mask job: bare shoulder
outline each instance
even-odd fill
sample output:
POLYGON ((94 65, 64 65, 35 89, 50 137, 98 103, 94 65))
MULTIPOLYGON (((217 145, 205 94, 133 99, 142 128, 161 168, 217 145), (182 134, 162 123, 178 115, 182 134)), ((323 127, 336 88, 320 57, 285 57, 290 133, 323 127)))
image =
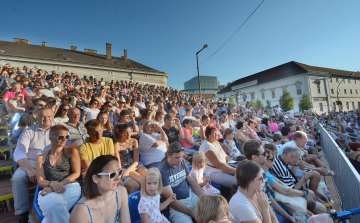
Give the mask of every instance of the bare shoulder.
POLYGON ((91 222, 91 221, 88 208, 86 205, 84 205, 86 199, 84 198, 83 198, 77 203, 82 203, 84 204, 79 204, 75 205, 73 210, 71 213, 69 221, 71 223, 86 223, 91 222))

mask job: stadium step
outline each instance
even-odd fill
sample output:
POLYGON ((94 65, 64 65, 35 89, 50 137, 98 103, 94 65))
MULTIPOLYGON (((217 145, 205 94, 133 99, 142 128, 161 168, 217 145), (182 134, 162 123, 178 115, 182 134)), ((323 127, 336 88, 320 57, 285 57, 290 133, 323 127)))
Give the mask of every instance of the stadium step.
POLYGON ((9 170, 11 175, 13 174, 13 169, 14 163, 13 165, 13 160, 1 160, 0 165, 0 173, 1 171, 5 171, 9 170))

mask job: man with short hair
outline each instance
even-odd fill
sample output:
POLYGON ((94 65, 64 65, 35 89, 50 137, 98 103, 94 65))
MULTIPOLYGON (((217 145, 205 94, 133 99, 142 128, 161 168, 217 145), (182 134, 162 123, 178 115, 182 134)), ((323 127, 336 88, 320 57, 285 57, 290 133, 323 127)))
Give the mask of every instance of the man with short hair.
POLYGON ((36 114, 38 110, 42 108, 47 107, 47 105, 46 101, 40 98, 39 98, 32 100, 34 107, 33 111, 31 111, 27 114, 21 116, 19 122, 18 121, 18 125, 21 129, 21 132, 28 128, 29 127, 37 123, 36 118, 36 114))
POLYGON ((284 183, 291 188, 301 189, 304 184, 310 178, 309 189, 316 193, 320 181, 320 177, 313 177, 312 174, 320 175, 315 171, 308 170, 304 173, 299 181, 295 176, 295 169, 290 170, 288 166, 289 165, 293 166, 297 166, 301 160, 301 157, 299 149, 293 146, 288 146, 283 149, 283 154, 278 156, 274 157, 274 166, 268 170, 275 176, 284 183))
POLYGON ((29 196, 28 187, 29 183, 36 183, 36 178, 35 161, 38 156, 51 149, 51 143, 49 139, 49 134, 50 128, 53 124, 54 115, 51 109, 46 107, 38 110, 36 114, 37 124, 33 125, 28 128, 21 134, 14 152, 14 160, 19 166, 11 178, 12 190, 14 201, 15 215, 22 215, 18 222, 23 223, 28 222, 29 208, 29 196))
POLYGON ((350 139, 354 142, 356 142, 356 135, 354 130, 356 126, 356 123, 350 123, 350 124, 349 126, 345 128, 345 131, 349 133, 350 137, 350 139))
POLYGON ((80 122, 80 118, 81 114, 79 109, 75 107, 76 108, 70 108, 68 111, 67 115, 69 119, 68 121, 63 124, 69 129, 69 133, 70 137, 66 144, 68 146, 74 145, 77 147, 79 147, 88 140, 89 136, 85 127, 84 122, 80 122))
POLYGON ((88 168, 93 160, 98 157, 102 155, 112 155, 117 157, 120 165, 120 159, 119 154, 114 152, 114 146, 113 142, 111 138, 103 137, 103 130, 100 123, 96 118, 85 123, 85 127, 89 136, 89 140, 82 144, 79 149, 81 161, 82 175, 84 177, 88 168))
POLYGON ((172 223, 192 223, 192 216, 194 219, 194 210, 197 203, 199 197, 203 195, 203 192, 198 183, 192 177, 189 170, 185 160, 183 159, 184 149, 179 142, 172 142, 169 146, 164 159, 160 164, 158 168, 159 168, 161 174, 163 185, 163 190, 162 192, 165 199, 167 199, 175 193, 177 199, 170 204, 170 208, 169 219, 172 223))
MULTIPOLYGON (((243 147, 243 151, 245 156, 248 160, 251 160, 258 164, 262 167, 267 161, 269 154, 267 154, 265 150, 262 146, 262 142, 260 140, 252 139, 244 143, 243 147)), ((272 222, 277 222, 277 220, 275 215, 275 211, 283 217, 292 222, 294 222, 291 216, 284 211, 270 194, 271 189, 265 173, 261 168, 263 180, 263 192, 267 194, 268 196, 269 204, 271 208, 271 214, 272 222)))
POLYGON ((168 143, 170 144, 174 142, 178 142, 181 143, 180 140, 181 139, 185 139, 184 133, 179 119, 175 118, 174 115, 170 114, 166 114, 164 118, 164 126, 162 126, 162 128, 166 134, 168 138, 168 143), (176 123, 176 127, 175 125, 176 123))

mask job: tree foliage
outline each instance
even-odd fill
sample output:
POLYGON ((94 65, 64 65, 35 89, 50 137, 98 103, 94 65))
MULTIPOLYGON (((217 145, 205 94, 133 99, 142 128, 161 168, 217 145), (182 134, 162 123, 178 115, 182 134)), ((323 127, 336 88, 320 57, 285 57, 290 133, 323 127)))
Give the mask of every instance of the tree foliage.
POLYGON ((272 108, 271 103, 268 99, 266 102, 266 109, 271 109, 272 108))
POLYGON ((302 97, 299 102, 299 108, 302 112, 303 111, 309 110, 313 108, 313 105, 308 95, 307 94, 303 94, 302 97))
POLYGON ((257 99, 255 103, 255 107, 258 108, 265 108, 265 106, 263 102, 259 99, 257 99))
POLYGON ((287 90, 284 90, 282 95, 279 100, 279 104, 282 110, 286 111, 293 110, 295 108, 294 101, 294 96, 293 98, 287 90))
POLYGON ((233 96, 230 96, 229 98, 229 102, 231 105, 235 104, 235 101, 233 96))

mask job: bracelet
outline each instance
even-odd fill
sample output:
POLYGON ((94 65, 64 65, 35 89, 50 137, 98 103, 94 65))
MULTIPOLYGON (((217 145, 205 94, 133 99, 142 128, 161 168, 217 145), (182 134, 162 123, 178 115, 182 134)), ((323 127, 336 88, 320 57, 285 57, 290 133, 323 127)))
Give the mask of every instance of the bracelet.
POLYGON ((304 189, 303 191, 304 195, 303 196, 304 198, 307 197, 308 194, 307 193, 304 189))
POLYGON ((47 186, 48 188, 50 186, 51 182, 50 180, 47 186))

